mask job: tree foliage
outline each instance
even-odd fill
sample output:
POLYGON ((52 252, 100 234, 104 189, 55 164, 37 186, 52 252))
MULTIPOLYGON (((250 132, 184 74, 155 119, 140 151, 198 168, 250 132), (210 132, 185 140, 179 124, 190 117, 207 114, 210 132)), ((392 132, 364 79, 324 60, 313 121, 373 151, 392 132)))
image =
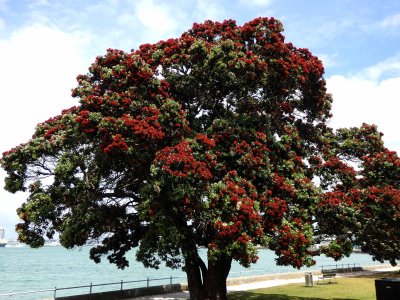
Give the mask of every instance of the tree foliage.
POLYGON ((329 255, 337 259, 350 253, 354 244, 362 246, 362 250, 372 255, 374 259, 382 262, 387 259, 393 266, 400 257, 400 159, 397 154, 385 148, 382 141, 382 133, 378 132, 376 126, 364 124, 359 128, 343 129, 338 130, 335 135, 327 139, 325 151, 325 161, 318 161, 318 173, 321 177, 326 190, 317 208, 318 225, 321 235, 335 236, 335 242, 323 250, 329 255))
POLYGON ((225 281, 233 259, 246 266, 257 261, 257 244, 276 251, 278 264, 298 267, 314 264, 308 249, 316 236, 336 236, 337 240, 324 250, 336 259, 349 253, 353 241, 361 244, 379 260, 399 258, 399 192, 400 160, 396 154, 384 148, 379 132, 372 126, 340 130, 335 133, 325 124, 330 117, 331 97, 326 91, 322 62, 306 49, 300 49, 284 41, 282 23, 272 18, 258 18, 239 27, 233 20, 196 24, 179 38, 143 45, 129 53, 110 49, 93 63, 88 74, 78 76, 78 85, 71 95, 79 99, 80 105, 64 111, 60 115, 38 125, 31 140, 3 154, 1 163, 8 175, 5 188, 10 192, 27 191, 30 196, 17 212, 23 221, 17 225, 20 240, 36 247, 43 245, 45 236, 51 238, 58 231, 62 245, 68 248, 85 244, 89 239, 101 239, 102 244, 91 249, 91 258, 98 262, 103 255, 121 268, 128 266, 127 251, 137 247, 136 259, 151 267, 158 267, 162 261, 172 268, 183 266, 188 275, 189 286, 193 299, 224 299, 226 292, 225 281), (207 248, 208 266, 198 255, 198 246, 207 248), (378 223, 380 231, 370 231, 378 223))

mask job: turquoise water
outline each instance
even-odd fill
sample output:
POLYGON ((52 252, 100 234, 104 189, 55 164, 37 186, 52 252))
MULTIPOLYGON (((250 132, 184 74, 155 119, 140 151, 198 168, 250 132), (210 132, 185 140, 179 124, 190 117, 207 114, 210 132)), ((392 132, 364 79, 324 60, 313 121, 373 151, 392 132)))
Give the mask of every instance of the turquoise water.
MULTIPOLYGON (((11 248, 0 248, 0 294, 27 291, 67 287, 116 282, 142 280, 160 278, 166 278, 172 276, 181 278, 174 279, 173 283, 186 281, 185 273, 180 270, 173 270, 165 267, 158 270, 144 268, 142 264, 135 261, 133 250, 130 255, 130 266, 124 270, 120 270, 106 260, 96 265, 89 257, 90 246, 79 249, 67 250, 61 247, 45 247, 38 249, 32 249, 27 247, 11 248)), ((244 276, 283 272, 291 272, 297 270, 290 267, 279 267, 274 264, 274 252, 262 249, 259 253, 259 262, 248 269, 242 267, 235 262, 232 266, 230 277, 244 276)), ((370 256, 363 254, 354 254, 338 263, 340 264, 358 264, 362 265, 379 264, 373 261, 370 256)), ((27 300, 52 298, 53 292, 44 292, 36 294, 28 294, 20 296, 13 296, 12 299, 22 299, 27 300)), ((317 265, 310 269, 318 269, 323 265, 337 264, 332 260, 322 256, 316 257, 317 265)), ((57 291, 57 295, 88 293, 89 287, 70 291, 57 291)), ((120 284, 103 287, 92 287, 93 292, 116 289, 120 289, 120 284)), ((146 286, 146 282, 124 284, 124 288, 130 288, 136 286, 146 286)), ((150 281, 150 285, 167 284, 169 280, 162 281, 150 281)), ((0 296, 0 299, 10 299, 6 296, 0 296)), ((305 268, 301 270, 309 270, 305 268)))

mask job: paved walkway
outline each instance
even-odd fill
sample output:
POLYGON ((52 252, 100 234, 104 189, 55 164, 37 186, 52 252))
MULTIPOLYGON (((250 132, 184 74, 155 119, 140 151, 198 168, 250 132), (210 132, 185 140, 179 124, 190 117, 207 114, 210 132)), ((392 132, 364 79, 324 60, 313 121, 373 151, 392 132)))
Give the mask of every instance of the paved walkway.
POLYGON ((181 292, 177 293, 171 293, 163 295, 147 296, 137 298, 133 298, 130 300, 184 300, 189 299, 189 292, 181 292))
MULTIPOLYGON (((266 288, 276 286, 293 283, 299 283, 304 282, 304 273, 299 273, 299 277, 287 279, 274 279, 263 281, 230 286, 227 286, 228 292, 237 291, 242 291, 262 288, 266 288)), ((163 295, 145 296, 146 297, 133 298, 130 300, 185 300, 190 298, 189 294, 186 290, 186 292, 172 293, 163 295)), ((359 275, 376 274, 376 272, 382 272, 395 271, 400 269, 400 267, 385 267, 381 268, 371 268, 369 271, 368 268, 364 271, 349 273, 343 273, 337 276, 339 277, 350 277, 359 275)))
MULTIPOLYGON (((290 279, 276 279, 265 281, 250 283, 243 284, 231 286, 227 286, 228 292, 237 291, 242 291, 270 287, 287 284, 292 283, 298 283, 304 281, 304 275, 302 277, 290 279)), ((133 298, 130 300, 182 300, 189 299, 190 296, 187 290, 186 292, 171 293, 163 295, 146 296, 137 298, 133 298)))

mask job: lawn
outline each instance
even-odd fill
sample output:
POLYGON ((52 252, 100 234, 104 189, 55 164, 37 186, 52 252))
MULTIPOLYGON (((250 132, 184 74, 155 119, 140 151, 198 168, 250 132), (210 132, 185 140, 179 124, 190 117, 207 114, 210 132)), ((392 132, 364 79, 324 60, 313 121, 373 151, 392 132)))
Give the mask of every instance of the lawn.
POLYGON ((227 299, 232 300, 246 299, 253 300, 315 300, 330 299, 340 300, 344 299, 359 300, 376 300, 375 285, 375 279, 386 277, 400 277, 400 272, 383 272, 371 274, 348 278, 337 278, 337 284, 314 285, 313 287, 305 287, 304 283, 291 284, 268 288, 241 292, 230 293, 227 299))

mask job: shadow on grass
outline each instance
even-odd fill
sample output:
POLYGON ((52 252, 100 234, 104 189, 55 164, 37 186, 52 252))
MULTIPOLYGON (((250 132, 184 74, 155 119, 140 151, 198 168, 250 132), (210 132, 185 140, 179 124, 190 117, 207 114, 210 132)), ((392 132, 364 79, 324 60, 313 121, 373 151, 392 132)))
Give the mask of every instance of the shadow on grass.
MULTIPOLYGON (((305 297, 297 296, 292 296, 281 294, 267 294, 263 293, 263 294, 255 292, 250 292, 242 291, 240 292, 234 292, 229 294, 228 296, 228 300, 240 300, 244 299, 253 300, 326 300, 326 298, 305 297)), ((343 298, 330 298, 333 300, 357 300, 359 299, 343 298)))

